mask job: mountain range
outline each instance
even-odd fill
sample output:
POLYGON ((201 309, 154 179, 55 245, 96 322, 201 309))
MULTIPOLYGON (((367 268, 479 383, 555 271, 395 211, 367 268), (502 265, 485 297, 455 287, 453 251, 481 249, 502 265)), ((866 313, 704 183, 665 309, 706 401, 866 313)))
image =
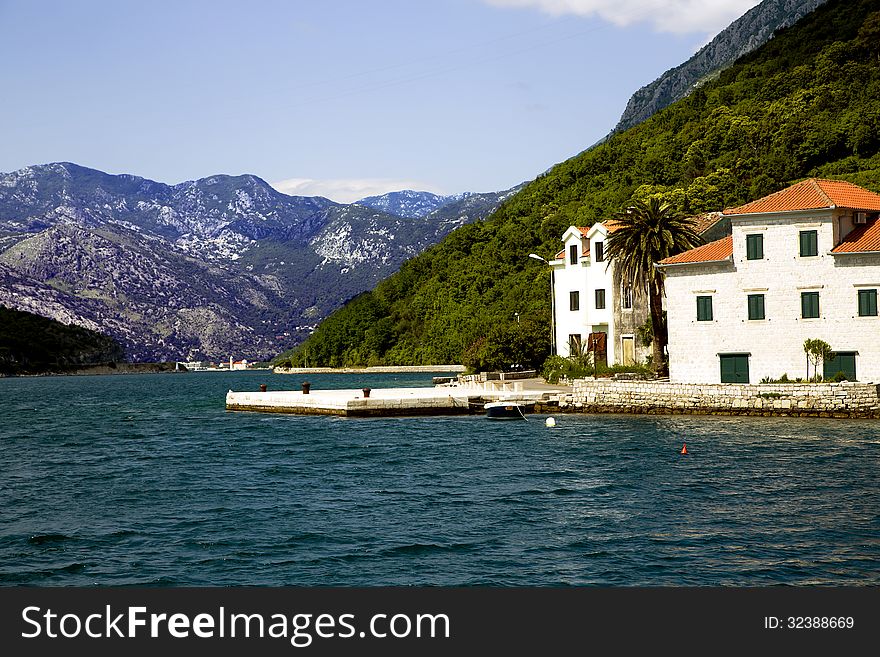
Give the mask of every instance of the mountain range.
POLYGON ((740 57, 755 50, 772 38, 777 31, 787 28, 823 4, 827 0, 765 0, 735 21, 684 63, 667 71, 656 80, 636 91, 629 100, 621 117, 613 132, 621 132, 642 122, 672 103, 685 97, 696 87, 713 78, 740 57))
MULTIPOLYGON (((571 160, 540 176, 521 194, 525 184, 502 192, 448 196, 405 190, 343 204, 319 197, 287 196, 254 175, 217 175, 171 186, 132 175, 112 175, 68 162, 39 165, 0 175, 0 304, 103 332, 120 341, 131 361, 192 359, 225 360, 230 356, 265 359, 300 343, 333 311, 399 269, 402 264, 466 225, 497 215, 492 225, 459 236, 438 252, 454 269, 474 247, 503 237, 520 251, 555 241, 558 226, 591 221, 628 196, 636 179, 669 185, 680 181, 669 160, 655 157, 647 166, 652 175, 642 176, 630 153, 614 154, 602 169, 580 171, 572 162, 601 160, 605 145, 591 159, 571 160), (494 230, 506 215, 498 212, 509 198, 515 208, 531 206, 536 189, 544 200, 522 213, 539 223, 494 230), (616 171, 614 180, 602 185, 611 169, 616 171)), ((739 56, 754 50, 826 0, 763 0, 683 64, 634 94, 615 131, 621 133, 713 80, 739 56)), ((397 341, 400 353, 383 355, 384 361, 428 361, 436 356, 420 337, 411 344, 397 341)), ((396 331, 420 328, 450 286, 439 283, 424 317, 394 310, 396 331)), ((479 297, 502 280, 492 253, 478 254, 479 269, 497 267, 494 272, 467 284, 479 297)), ((420 272, 429 260, 416 261, 386 287, 395 288, 417 270, 422 277, 439 278, 430 268, 420 272)), ((768 169, 750 183, 758 191, 791 175, 768 169)), ((504 285, 504 295, 520 300, 532 298, 529 286, 504 285)), ((361 353, 350 337, 341 337, 333 353, 361 353)), ((382 313, 378 313, 379 344, 394 343, 382 313)), ((690 158, 691 178, 706 169, 699 159, 690 158)), ((463 321, 480 315, 481 309, 469 309, 463 321)), ((666 144, 645 149, 649 153, 667 151, 666 144)), ((476 336, 485 330, 484 322, 474 329, 476 336)))
POLYGON ((488 215, 513 191, 442 196, 426 192, 405 191, 369 198, 354 204, 341 204, 322 197, 287 196, 254 175, 217 175, 172 186, 131 175, 113 175, 71 163, 51 163, 0 175, 0 304, 108 334, 122 343, 130 360, 224 360, 230 356, 266 359, 303 339, 317 323, 346 300, 366 290, 453 229, 488 215))
MULTIPOLYGON (((549 354, 548 328, 552 325, 551 289, 555 284, 548 267, 528 256, 533 253, 548 260, 559 250, 562 236, 569 226, 586 226, 615 217, 636 200, 659 198, 689 217, 743 204, 809 177, 843 179, 880 192, 880 14, 880 0, 830 0, 724 70, 719 75, 645 121, 550 169, 521 190, 484 221, 460 227, 430 249, 403 264, 396 273, 328 317, 304 343, 275 362, 296 366, 419 365, 460 362, 474 363, 512 354, 512 345, 546 343, 544 356, 549 354)), ((532 365, 540 365, 541 353, 532 353, 532 365)))

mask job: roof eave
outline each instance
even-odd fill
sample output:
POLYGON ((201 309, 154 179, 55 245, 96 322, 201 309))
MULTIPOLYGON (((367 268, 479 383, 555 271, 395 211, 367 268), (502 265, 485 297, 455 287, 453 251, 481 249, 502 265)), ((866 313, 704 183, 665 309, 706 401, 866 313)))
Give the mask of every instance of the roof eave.
POLYGON ((669 263, 654 263, 659 268, 689 265, 716 264, 732 262, 733 260, 732 256, 722 259, 683 262, 669 263))
POLYGON ((861 251, 831 251, 827 253, 832 256, 847 255, 875 255, 880 254, 880 250, 865 250, 861 251))
POLYGON ((784 210, 757 212, 739 213, 731 213, 729 214, 725 211, 722 212, 722 217, 732 218, 731 219, 740 217, 747 218, 752 218, 773 215, 781 215, 802 214, 815 213, 821 211, 832 211, 838 209, 838 206, 828 206, 806 209, 788 210, 784 210))

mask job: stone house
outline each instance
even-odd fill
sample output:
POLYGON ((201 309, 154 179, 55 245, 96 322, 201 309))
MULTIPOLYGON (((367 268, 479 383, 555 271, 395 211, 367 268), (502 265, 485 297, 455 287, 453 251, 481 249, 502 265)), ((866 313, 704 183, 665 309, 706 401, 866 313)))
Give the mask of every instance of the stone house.
POLYGON ((565 247, 549 264, 553 268, 555 345, 557 355, 568 357, 582 350, 594 353, 597 362, 607 364, 632 364, 644 362, 647 351, 638 338, 638 326, 644 322, 648 315, 647 297, 628 282, 620 280, 613 263, 605 258, 604 243, 614 226, 614 222, 602 222, 589 227, 569 227, 562 237, 565 247))
POLYGON ((880 321, 877 302, 880 276, 880 195, 848 182, 817 179, 809 179, 745 205, 725 210, 723 216, 731 221, 731 235, 659 262, 665 274, 670 380, 678 383, 757 383, 765 377, 807 377, 807 360, 802 345, 806 339, 819 338, 830 344, 835 355, 819 367, 826 378, 842 372, 851 380, 880 381, 880 321))
MULTIPOLYGON (((651 357, 651 348, 642 344, 638 329, 648 321, 650 312, 647 292, 622 280, 612 261, 605 258, 604 245, 608 235, 615 230, 615 222, 610 220, 587 227, 570 226, 562 237, 565 246, 550 263, 553 273, 554 306, 553 313, 555 353, 566 358, 581 350, 595 354, 598 363, 628 365, 645 363, 651 357)), ((694 217, 697 232, 706 239, 713 239, 729 232, 729 223, 719 211, 694 217)))

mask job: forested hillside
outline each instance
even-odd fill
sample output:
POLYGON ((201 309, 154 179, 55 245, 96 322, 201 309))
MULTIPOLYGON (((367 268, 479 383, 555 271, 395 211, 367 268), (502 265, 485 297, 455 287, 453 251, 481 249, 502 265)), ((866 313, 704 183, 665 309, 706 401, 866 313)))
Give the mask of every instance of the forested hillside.
MULTIPOLYGON (((843 178, 880 192, 880 0, 832 0, 722 73, 719 78, 637 126, 551 169, 507 201, 487 220, 458 229, 423 254, 404 263, 401 270, 329 317, 301 347, 278 358, 297 365, 422 364, 468 362, 516 337, 519 345, 550 333, 549 268, 527 256, 533 251, 548 259, 560 248, 560 237, 569 224, 584 226, 615 215, 635 196, 662 194, 687 213, 717 210, 752 200, 808 176, 843 178)), ((541 354, 522 355, 537 363, 547 352, 546 340, 541 354)))
POLYGON ((114 363, 123 360, 124 355, 122 347, 110 337, 77 325, 68 325, 30 313, 9 309, 0 305, 0 374, 20 374, 54 372, 63 372, 91 365, 114 363))

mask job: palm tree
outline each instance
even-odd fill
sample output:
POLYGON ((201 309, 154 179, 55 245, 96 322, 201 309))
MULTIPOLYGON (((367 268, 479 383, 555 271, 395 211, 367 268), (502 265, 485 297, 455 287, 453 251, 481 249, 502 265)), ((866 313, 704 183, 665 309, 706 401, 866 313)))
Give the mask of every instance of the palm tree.
POLYGON ((654 265, 663 259, 702 244, 702 240, 696 232, 694 223, 667 202, 656 198, 635 201, 633 205, 618 215, 610 230, 605 246, 605 251, 608 261, 614 263, 622 281, 632 281, 633 288, 639 288, 648 292, 653 339, 653 369, 658 374, 665 374, 664 352, 668 341, 667 329, 662 310, 662 300, 664 293, 664 282, 662 274, 654 265))

